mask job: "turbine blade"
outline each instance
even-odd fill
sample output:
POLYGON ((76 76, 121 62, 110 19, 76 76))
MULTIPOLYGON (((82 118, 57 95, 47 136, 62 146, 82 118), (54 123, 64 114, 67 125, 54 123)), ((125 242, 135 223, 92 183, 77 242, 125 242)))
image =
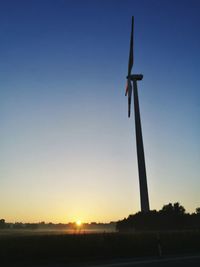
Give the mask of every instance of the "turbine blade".
POLYGON ((132 75, 131 74, 131 72, 133 65, 134 61, 133 48, 133 42, 134 26, 134 16, 132 16, 132 21, 131 30, 130 45, 129 57, 128 68, 128 76, 132 75))
POLYGON ((128 98, 128 116, 130 119, 131 109, 131 98, 128 98))
POLYGON ((131 80, 128 80, 128 117, 130 117, 131 111, 131 105, 132 91, 132 87, 131 80))
POLYGON ((127 81, 125 93, 125 96, 127 96, 128 92, 128 79, 127 81))

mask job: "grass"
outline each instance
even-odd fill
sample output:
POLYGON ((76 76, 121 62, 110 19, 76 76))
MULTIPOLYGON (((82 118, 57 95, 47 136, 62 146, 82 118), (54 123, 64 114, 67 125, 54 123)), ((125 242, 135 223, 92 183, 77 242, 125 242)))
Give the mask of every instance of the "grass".
POLYGON ((200 231, 171 231, 169 232, 163 232, 159 233, 159 237, 160 241, 158 241, 158 233, 154 232, 149 233, 145 232, 128 234, 116 233, 76 234, 64 234, 63 232, 57 233, 53 232, 52 235, 50 232, 37 234, 37 232, 31 232, 8 234, 0 234, 0 258, 2 262, 10 263, 25 262, 31 263, 48 262, 64 262, 69 263, 108 260, 123 258, 158 256, 158 242, 160 242, 162 249, 163 255, 194 253, 200 253, 200 231))

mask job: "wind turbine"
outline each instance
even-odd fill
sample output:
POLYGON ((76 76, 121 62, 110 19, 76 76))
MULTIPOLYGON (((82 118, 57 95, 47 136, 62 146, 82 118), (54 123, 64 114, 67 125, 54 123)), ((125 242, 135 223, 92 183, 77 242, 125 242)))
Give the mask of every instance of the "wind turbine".
POLYGON ((138 96, 137 81, 141 81, 143 79, 143 75, 141 74, 131 74, 132 69, 134 61, 133 49, 133 45, 134 23, 134 17, 132 17, 131 35, 130 40, 130 49, 129 56, 128 69, 127 84, 126 91, 125 95, 127 96, 128 94, 128 117, 130 117, 131 113, 131 109, 132 91, 133 93, 134 100, 135 122, 136 141, 137 153, 138 167, 139 179, 140 193, 141 211, 143 212, 147 212, 150 210, 149 205, 148 189, 147 182, 146 172, 145 161, 144 150, 142 132, 140 115, 139 102, 138 96))

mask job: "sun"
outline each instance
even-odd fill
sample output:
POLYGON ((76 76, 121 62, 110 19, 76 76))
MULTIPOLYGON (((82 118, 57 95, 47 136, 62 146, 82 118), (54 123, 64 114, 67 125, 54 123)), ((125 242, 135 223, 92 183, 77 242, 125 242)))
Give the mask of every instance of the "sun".
POLYGON ((76 223, 77 227, 80 227, 82 224, 81 220, 77 220, 76 223))

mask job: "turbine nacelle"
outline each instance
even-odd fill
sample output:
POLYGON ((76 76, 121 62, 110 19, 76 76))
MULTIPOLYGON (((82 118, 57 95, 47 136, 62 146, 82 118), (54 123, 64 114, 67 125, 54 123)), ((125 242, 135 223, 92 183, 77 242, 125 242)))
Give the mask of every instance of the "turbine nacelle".
POLYGON ((136 80, 134 81, 139 81, 143 79, 143 75, 141 74, 135 74, 133 75, 127 76, 126 78, 131 80, 133 81, 136 80))

